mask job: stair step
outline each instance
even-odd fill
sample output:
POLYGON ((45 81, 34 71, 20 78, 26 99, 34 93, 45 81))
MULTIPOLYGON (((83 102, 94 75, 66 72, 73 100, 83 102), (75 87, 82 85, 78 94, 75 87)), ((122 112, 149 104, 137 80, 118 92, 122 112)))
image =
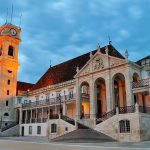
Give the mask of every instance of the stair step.
POLYGON ((115 141, 115 140, 108 136, 102 133, 95 131, 91 129, 78 129, 76 130, 61 136, 54 139, 52 139, 52 141, 57 142, 75 142, 73 143, 80 142, 78 143, 82 142, 80 143, 85 142, 108 142, 115 141))

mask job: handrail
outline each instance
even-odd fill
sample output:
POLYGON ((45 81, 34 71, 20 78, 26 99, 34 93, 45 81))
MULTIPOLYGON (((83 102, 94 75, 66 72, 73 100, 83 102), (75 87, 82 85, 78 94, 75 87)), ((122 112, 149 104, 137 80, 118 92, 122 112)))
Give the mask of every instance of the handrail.
POLYGON ((17 123, 19 122, 12 122, 12 123, 2 128, 1 127, 1 132, 5 131, 19 124, 17 123))
POLYGON ((98 124, 110 118, 116 114, 116 109, 114 109, 101 115, 100 116, 100 117, 96 119, 96 124, 98 124))
POLYGON ((33 107, 43 105, 47 105, 59 103, 61 102, 59 101, 64 102, 64 101, 67 102, 75 99, 76 95, 75 97, 75 94, 70 94, 72 95, 67 95, 59 97, 46 99, 38 101, 26 103, 22 104, 22 107, 31 107, 35 106, 33 107))
POLYGON ((132 113, 136 112, 135 111, 135 106, 126 106, 124 107, 119 107, 119 114, 132 113))
POLYGON ((150 107, 143 106, 139 106, 139 112, 144 113, 150 114, 150 107))
POLYGON ((61 119, 73 125, 75 125, 75 120, 71 118, 67 117, 69 116, 61 115, 61 119))
POLYGON ((137 81, 132 83, 132 87, 133 89, 136 88, 142 87, 149 86, 150 82, 150 79, 148 78, 146 79, 139 80, 137 81))

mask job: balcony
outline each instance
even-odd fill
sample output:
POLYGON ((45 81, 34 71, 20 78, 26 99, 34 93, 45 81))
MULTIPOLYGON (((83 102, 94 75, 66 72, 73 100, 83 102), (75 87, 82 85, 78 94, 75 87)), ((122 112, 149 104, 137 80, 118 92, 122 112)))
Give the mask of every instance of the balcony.
POLYGON ((22 104, 22 107, 34 107, 46 105, 50 105, 57 104, 65 102, 69 102, 74 101, 76 97, 75 94, 70 94, 72 95, 67 95, 54 98, 47 99, 33 102, 30 102, 22 104))
POLYGON ((148 79, 138 80, 137 82, 133 82, 132 85, 133 93, 144 92, 149 91, 150 89, 150 78, 146 78, 148 79))

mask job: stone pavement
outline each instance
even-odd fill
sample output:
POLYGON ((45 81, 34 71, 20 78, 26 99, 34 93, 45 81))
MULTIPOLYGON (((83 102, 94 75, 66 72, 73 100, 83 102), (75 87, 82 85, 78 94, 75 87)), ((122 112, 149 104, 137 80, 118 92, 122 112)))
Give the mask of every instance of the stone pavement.
POLYGON ((150 150, 150 141, 140 142, 114 142, 96 143, 88 143, 88 140, 87 143, 60 143, 49 142, 47 138, 39 137, 1 137, 0 140, 0 150, 42 150, 40 149, 47 150, 86 150, 150 150))

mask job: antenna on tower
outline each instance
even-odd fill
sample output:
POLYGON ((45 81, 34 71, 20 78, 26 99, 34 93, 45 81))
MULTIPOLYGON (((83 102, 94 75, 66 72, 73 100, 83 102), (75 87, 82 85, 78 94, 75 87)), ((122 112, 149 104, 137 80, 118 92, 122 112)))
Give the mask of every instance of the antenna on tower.
POLYGON ((21 12, 19 23, 19 27, 20 29, 21 25, 22 14, 21 12))
POLYGON ((51 59, 50 61, 50 69, 51 67, 51 59))
POLYGON ((11 15, 11 19, 10 23, 12 23, 13 13, 13 3, 12 5, 12 10, 11 15))
POLYGON ((5 22, 7 25, 7 21, 8 13, 8 9, 7 7, 6 16, 6 22, 5 22))
POLYGON ((108 35, 109 44, 110 46, 112 42, 109 34, 108 35))

